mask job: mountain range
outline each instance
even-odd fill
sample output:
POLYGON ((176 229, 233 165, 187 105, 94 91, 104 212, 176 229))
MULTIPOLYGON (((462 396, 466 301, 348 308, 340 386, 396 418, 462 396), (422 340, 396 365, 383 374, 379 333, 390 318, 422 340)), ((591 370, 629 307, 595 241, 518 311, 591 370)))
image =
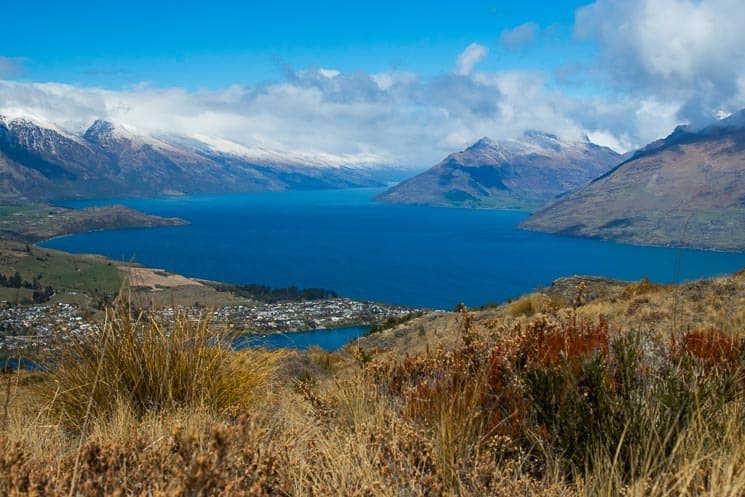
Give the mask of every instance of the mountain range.
POLYGON ((745 251, 745 110, 700 129, 680 125, 672 134, 641 149, 628 159, 590 183, 534 214, 523 222, 521 228, 635 244, 678 246, 722 250, 745 251))
MULTIPOLYGON (((432 168, 385 191, 375 199, 379 201, 464 207, 515 209, 536 211, 520 225, 525 229, 628 243, 745 251, 745 110, 701 128, 679 126, 667 137, 625 156, 586 140, 568 142, 548 133, 529 131, 514 139, 497 141, 483 138, 461 152, 454 153, 432 168)), ((96 119, 86 130, 74 133, 38 119, 0 116, 0 198, 41 203, 60 199, 174 195, 187 194, 383 186, 386 176, 376 167, 356 157, 277 152, 249 147, 216 137, 147 134, 125 125, 96 119)))
POLYGON ((82 133, 71 133, 52 124, 22 117, 12 118, 0 115, 0 195, 39 201, 81 197, 90 198, 172 195, 192 193, 214 193, 293 189, 340 188, 383 185, 375 171, 360 165, 356 159, 336 156, 312 156, 301 154, 284 154, 256 148, 250 148, 222 139, 201 136, 191 137, 169 135, 155 136, 140 132, 125 125, 97 120, 82 133))
POLYGON ((464 207, 515 209, 533 210, 542 207, 557 197, 587 183, 608 170, 622 160, 622 156, 611 149, 594 144, 587 140, 572 142, 563 141, 555 135, 536 131, 527 131, 516 139, 497 141, 483 138, 464 150, 450 155, 430 169, 378 195, 377 200, 387 202, 464 207))

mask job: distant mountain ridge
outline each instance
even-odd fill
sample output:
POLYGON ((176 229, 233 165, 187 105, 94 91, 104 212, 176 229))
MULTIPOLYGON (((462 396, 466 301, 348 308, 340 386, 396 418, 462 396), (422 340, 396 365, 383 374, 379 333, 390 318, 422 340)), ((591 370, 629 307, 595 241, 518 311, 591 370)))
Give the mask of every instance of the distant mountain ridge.
POLYGON ((677 246, 720 250, 745 251, 745 110, 700 129, 680 125, 668 137, 654 142, 636 152, 628 159, 584 187, 536 213, 524 221, 521 226, 526 229, 636 244, 677 246))
POLYGON ((378 196, 377 200, 386 202, 468 207, 515 209, 537 209, 553 199, 586 183, 606 171, 621 160, 621 156, 610 148, 599 146, 587 140, 576 142, 564 142, 555 135, 536 131, 526 131, 517 139, 495 141, 485 137, 464 150, 450 155, 437 165, 421 174, 401 183, 378 196))
POLYGON ((147 196, 296 189, 339 188, 383 185, 376 175, 356 159, 336 156, 289 154, 249 148, 228 141, 204 137, 209 143, 196 138, 176 136, 153 136, 120 124, 97 120, 81 134, 71 133, 50 124, 24 118, 9 118, 0 114, 0 194, 40 201, 68 198, 102 198, 114 196, 147 196))

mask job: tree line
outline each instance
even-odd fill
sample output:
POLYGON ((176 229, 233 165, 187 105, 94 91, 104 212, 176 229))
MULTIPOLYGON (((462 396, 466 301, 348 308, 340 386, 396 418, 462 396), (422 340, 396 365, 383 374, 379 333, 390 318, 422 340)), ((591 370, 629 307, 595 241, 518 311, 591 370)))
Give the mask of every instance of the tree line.
POLYGON ((305 288, 301 289, 295 286, 283 288, 273 288, 265 285, 247 284, 242 285, 232 285, 219 288, 224 291, 231 291, 238 296, 258 301, 263 303, 294 302, 298 302, 312 300, 321 300, 330 298, 334 298, 338 296, 334 291, 321 288, 305 288))
POLYGON ((10 276, 0 273, 0 287, 19 289, 23 288, 26 289, 33 290, 33 294, 32 296, 33 302, 37 304, 47 302, 55 293, 54 289, 50 286, 43 286, 40 281, 41 276, 36 276, 30 281, 24 280, 17 270, 13 275, 10 276))

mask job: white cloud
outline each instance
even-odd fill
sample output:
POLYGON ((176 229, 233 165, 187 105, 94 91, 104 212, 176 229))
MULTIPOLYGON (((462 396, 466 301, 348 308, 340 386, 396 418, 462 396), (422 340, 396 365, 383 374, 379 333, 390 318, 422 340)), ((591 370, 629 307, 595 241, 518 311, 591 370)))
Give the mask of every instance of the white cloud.
POLYGON ((629 149, 629 144, 622 141, 623 139, 616 136, 612 133, 606 130, 598 130, 587 133, 587 136, 589 140, 596 144, 610 148, 618 152, 623 152, 629 149))
MULTIPOLYGON (((473 42, 458 56, 452 71, 429 77, 396 69, 378 73, 340 71, 332 68, 313 66, 296 70, 286 65, 279 80, 257 85, 234 85, 216 90, 189 91, 180 87, 158 88, 145 84, 117 91, 55 83, 25 83, 6 80, 22 70, 23 60, 0 57, 0 112, 13 115, 28 114, 67 129, 82 130, 98 117, 120 122, 148 132, 208 136, 230 140, 245 146, 313 154, 330 154, 363 158, 375 157, 386 163, 424 168, 485 135, 497 139, 514 137, 526 129, 538 129, 576 140, 584 136, 621 151, 642 146, 669 133, 678 123, 712 119, 745 108, 745 26, 745 4, 740 0, 598 0, 576 12, 575 33, 597 45, 598 61, 567 59, 543 71, 482 71, 477 65, 489 55, 488 47, 473 42)), ((501 32, 500 46, 517 48, 533 41, 541 30, 532 22, 501 32)))
POLYGON ((325 77, 330 79, 340 75, 340 71, 333 69, 331 69, 319 68, 319 73, 325 77))
MULTIPOLYGON (((156 88, 145 85, 117 91, 52 83, 28 83, 0 81, 0 113, 32 116, 80 133, 98 117, 125 124, 146 132, 209 136, 230 140, 241 145, 279 151, 352 157, 368 163, 370 156, 385 164, 423 168, 432 165, 451 152, 463 148, 482 136, 498 139, 514 137, 526 129, 539 129, 576 139, 606 120, 600 118, 601 105, 584 106, 578 101, 546 88, 546 74, 538 72, 479 73, 469 76, 446 74, 427 79, 408 73, 394 72, 369 75, 365 73, 341 73, 331 79, 318 75, 316 70, 307 70, 270 84, 255 86, 231 86, 220 90, 191 92, 181 88, 156 88)), ((611 122, 621 122, 629 107, 620 106, 604 111, 611 122)), ((639 137, 630 132, 631 141, 639 137)))
POLYGON ((640 96, 653 97, 661 101, 676 102, 679 106, 679 117, 693 122, 712 119, 719 110, 732 111, 745 106, 745 97, 741 84, 745 71, 741 62, 745 57, 745 5, 741 0, 600 0, 577 11, 576 32, 580 37, 596 41, 600 49, 601 60, 608 75, 606 83, 640 96))
POLYGON ((503 30, 499 38, 499 42, 502 47, 509 48, 517 48, 533 42, 539 30, 539 26, 533 22, 528 22, 509 29, 503 30))
MULTIPOLYGON (((682 101, 646 92, 629 91, 578 97, 564 93, 553 85, 550 71, 478 71, 475 65, 487 55, 487 48, 471 43, 458 58, 456 71, 428 77, 398 70, 372 74, 313 67, 297 70, 284 66, 281 80, 257 85, 232 85, 221 89, 190 91, 179 87, 159 88, 144 84, 116 91, 56 83, 30 83, 0 80, 0 113, 32 115, 70 130, 80 131, 101 117, 148 132, 207 136, 231 141, 247 147, 317 155, 326 154, 356 158, 368 164, 371 157, 384 164, 425 168, 483 136, 499 139, 515 137, 527 129, 538 129, 571 139, 589 136, 620 151, 643 145, 670 132, 676 124, 682 101)), ((737 79, 738 92, 743 93, 745 78, 737 79)))
POLYGON ((476 65, 488 55, 489 49, 486 47, 477 43, 471 43, 458 57, 456 62, 455 73, 459 75, 470 75, 473 71, 476 65))

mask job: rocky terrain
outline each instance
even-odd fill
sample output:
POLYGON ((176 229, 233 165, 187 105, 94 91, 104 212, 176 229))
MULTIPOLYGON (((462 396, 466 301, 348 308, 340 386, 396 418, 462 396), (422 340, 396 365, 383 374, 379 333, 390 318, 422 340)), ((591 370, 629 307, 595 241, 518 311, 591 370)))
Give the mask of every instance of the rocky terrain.
POLYGON ((521 226, 526 229, 576 236, 590 237, 624 243, 673 246, 732 251, 745 251, 745 110, 699 130, 679 126, 669 137, 648 145, 611 171, 595 179, 592 183, 561 199, 525 220, 521 226))
POLYGON ((483 138, 465 150, 451 155, 432 168, 392 188, 378 196, 377 200, 387 202, 467 207, 534 210, 541 207, 558 196, 575 189, 607 171, 621 160, 621 156, 609 148, 598 146, 586 140, 573 143, 563 141, 554 135, 533 131, 527 131, 517 139, 498 141, 483 138))

